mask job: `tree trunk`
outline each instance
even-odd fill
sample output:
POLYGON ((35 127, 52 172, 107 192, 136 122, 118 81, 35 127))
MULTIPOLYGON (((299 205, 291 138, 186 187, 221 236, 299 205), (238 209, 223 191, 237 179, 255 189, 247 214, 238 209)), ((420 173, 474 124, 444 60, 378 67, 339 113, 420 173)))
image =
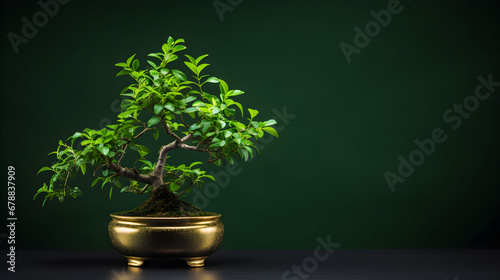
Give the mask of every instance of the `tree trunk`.
POLYGON ((178 198, 177 195, 170 191, 167 184, 152 189, 148 198, 145 202, 135 209, 127 212, 121 213, 121 215, 134 216, 203 216, 207 214, 191 203, 186 202, 178 198))

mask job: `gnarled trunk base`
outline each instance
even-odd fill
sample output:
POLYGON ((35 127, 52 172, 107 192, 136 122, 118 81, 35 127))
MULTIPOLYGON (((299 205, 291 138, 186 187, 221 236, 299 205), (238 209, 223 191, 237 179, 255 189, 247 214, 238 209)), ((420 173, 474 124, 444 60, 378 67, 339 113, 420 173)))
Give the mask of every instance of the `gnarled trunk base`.
POLYGON ((151 192, 149 198, 145 202, 135 209, 121 213, 118 215, 131 216, 140 216, 163 217, 175 217, 198 216, 206 216, 210 214, 204 212, 199 208, 190 203, 187 202, 180 199, 165 186, 157 188, 151 192))

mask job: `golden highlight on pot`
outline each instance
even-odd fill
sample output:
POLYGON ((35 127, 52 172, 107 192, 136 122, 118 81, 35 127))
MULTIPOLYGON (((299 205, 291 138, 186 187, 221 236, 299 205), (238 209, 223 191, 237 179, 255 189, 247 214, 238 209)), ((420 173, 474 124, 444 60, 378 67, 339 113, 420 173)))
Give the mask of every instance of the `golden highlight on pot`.
POLYGON ((221 214, 215 214, 211 216, 187 217, 136 217, 115 215, 111 214, 112 219, 108 227, 110 239, 114 247, 127 258, 129 266, 142 266, 145 260, 152 259, 179 259, 184 260, 192 267, 197 267, 204 266, 204 262, 207 257, 216 251, 222 242, 224 231, 224 226, 220 220, 221 214))

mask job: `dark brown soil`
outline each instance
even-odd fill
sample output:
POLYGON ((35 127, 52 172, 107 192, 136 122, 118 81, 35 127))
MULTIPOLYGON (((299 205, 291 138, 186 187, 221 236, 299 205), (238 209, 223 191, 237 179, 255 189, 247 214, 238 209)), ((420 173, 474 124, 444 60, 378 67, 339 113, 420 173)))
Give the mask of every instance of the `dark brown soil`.
POLYGON ((191 203, 180 199, 173 193, 166 188, 158 188, 157 190, 150 193, 149 199, 135 209, 128 211, 117 213, 117 215, 128 216, 168 217, 177 217, 200 216, 211 216, 213 213, 203 211, 191 203))

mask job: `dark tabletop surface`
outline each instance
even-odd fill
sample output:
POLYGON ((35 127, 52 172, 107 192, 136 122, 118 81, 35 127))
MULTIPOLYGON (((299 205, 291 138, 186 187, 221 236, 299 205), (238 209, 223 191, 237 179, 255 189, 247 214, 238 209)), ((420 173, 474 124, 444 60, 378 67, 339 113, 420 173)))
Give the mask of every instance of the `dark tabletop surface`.
POLYGON ((255 250, 251 251, 227 251, 221 250, 208 258, 203 268, 189 268, 183 261, 150 261, 140 268, 127 267, 125 258, 115 251, 16 251, 16 273, 7 271, 6 257, 3 250, 3 261, 0 279, 63 279, 67 280, 78 279, 96 280, 100 279, 121 280, 166 279, 210 280, 231 279, 282 279, 297 280, 342 279, 418 280, 500 280, 500 250, 335 250, 330 254, 326 251, 316 252, 312 250, 274 251, 255 250))

